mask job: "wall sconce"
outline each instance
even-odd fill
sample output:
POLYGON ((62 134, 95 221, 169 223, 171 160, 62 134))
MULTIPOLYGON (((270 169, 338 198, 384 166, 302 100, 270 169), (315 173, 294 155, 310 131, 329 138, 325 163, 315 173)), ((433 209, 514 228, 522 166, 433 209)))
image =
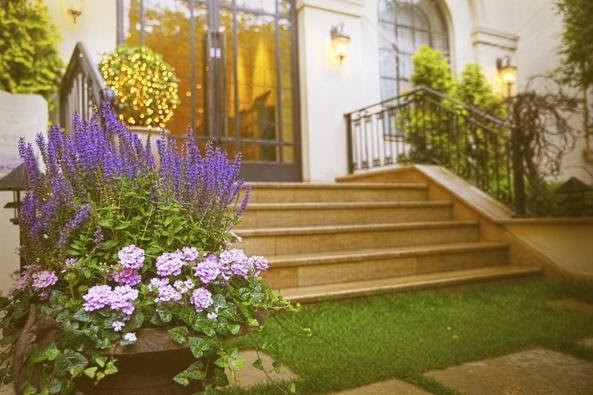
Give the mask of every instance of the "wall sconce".
POLYGON ((330 31, 333 54, 339 61, 341 63, 348 56, 350 44, 351 39, 350 36, 345 34, 343 30, 344 28, 344 23, 341 23, 336 26, 333 26, 330 31))
POLYGON ((510 56, 507 55, 503 58, 496 58, 496 66, 501 80, 507 87, 507 97, 511 97, 511 90, 513 85, 516 84, 517 78, 517 67, 511 64, 510 56))
POLYGON ((78 19, 82 14, 83 6, 83 0, 70 0, 69 2, 69 6, 67 10, 67 12, 72 18, 73 23, 76 24, 78 19))

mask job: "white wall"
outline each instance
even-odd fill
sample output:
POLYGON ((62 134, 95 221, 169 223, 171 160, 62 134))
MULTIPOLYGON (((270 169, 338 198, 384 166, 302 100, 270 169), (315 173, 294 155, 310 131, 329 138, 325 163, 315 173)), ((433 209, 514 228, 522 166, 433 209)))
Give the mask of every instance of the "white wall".
POLYGON ((115 49, 116 45, 116 0, 86 0, 82 1, 62 0, 45 0, 51 17, 62 37, 62 41, 59 48, 60 54, 65 63, 68 63, 72 54, 76 42, 82 41, 94 57, 96 62, 100 60, 102 55, 115 49), (75 24, 67 11, 71 3, 77 3, 82 4, 82 13, 75 24))
MULTIPOLYGON (((30 95, 12 94, 0 91, 0 141, 0 178, 6 175, 21 162, 18 155, 17 145, 19 137, 24 137, 27 142, 34 142, 35 136, 38 132, 45 132, 48 121, 47 103, 44 98, 38 95, 30 95)), ((13 215, 13 210, 3 208, 6 203, 13 201, 13 192, 0 192, 0 293, 5 295, 8 291, 12 282, 11 274, 19 268, 19 258, 15 252, 19 244, 18 227, 9 222, 13 215)))

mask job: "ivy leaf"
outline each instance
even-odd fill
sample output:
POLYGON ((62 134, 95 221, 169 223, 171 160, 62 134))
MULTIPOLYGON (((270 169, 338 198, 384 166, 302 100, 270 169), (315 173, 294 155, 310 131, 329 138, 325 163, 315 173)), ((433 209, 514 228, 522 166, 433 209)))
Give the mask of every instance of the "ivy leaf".
POLYGON ((113 360, 110 360, 107 364, 106 369, 105 367, 104 373, 107 375, 111 375, 116 373, 119 371, 113 360))
POLYGON ((197 359, 201 358, 206 352, 210 350, 210 346, 209 342, 205 339, 198 337, 190 337, 188 341, 189 346, 193 356, 197 359))
POLYGON ((157 307, 157 313, 162 322, 167 323, 171 321, 172 317, 172 313, 165 307, 161 305, 162 306, 157 307))
POLYGON ((282 366, 281 362, 277 361, 274 361, 272 364, 273 368, 275 373, 280 374, 280 373, 282 366))
POLYGON ((179 326, 181 327, 176 327, 169 330, 168 331, 169 335, 171 336, 172 340, 179 344, 183 344, 186 342, 189 331, 187 327, 185 326, 179 326))
POLYGON ((94 366, 87 368, 83 371, 85 375, 92 379, 93 378, 94 378, 97 372, 98 367, 97 366, 94 366))
POLYGON ((257 358, 252 364, 252 366, 259 370, 264 370, 263 364, 261 358, 257 358))
POLYGON ((289 392, 294 394, 295 392, 296 394, 296 384, 293 382, 292 382, 288 384, 288 390, 289 392))
POLYGON ((241 328, 239 324, 231 324, 227 325, 228 330, 230 331, 232 335, 236 335, 239 333, 240 329, 241 328))

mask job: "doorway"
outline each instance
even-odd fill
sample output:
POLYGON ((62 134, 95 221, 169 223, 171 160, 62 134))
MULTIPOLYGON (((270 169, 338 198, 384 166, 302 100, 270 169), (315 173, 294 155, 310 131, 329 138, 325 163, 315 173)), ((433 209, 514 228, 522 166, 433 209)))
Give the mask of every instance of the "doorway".
POLYGON ((175 68, 178 76, 181 104, 167 128, 174 134, 185 134, 189 131, 199 142, 214 140, 229 153, 240 152, 243 157, 243 172, 246 179, 252 181, 299 181, 301 177, 296 39, 296 14, 293 0, 118 0, 118 42, 129 45, 146 45, 163 56, 164 60, 175 68))

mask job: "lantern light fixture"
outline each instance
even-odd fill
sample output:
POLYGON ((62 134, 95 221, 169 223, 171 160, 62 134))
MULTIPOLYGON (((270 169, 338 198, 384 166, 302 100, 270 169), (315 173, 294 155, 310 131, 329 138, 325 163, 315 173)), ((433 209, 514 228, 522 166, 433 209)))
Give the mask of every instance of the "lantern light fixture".
POLYGON ((344 23, 342 22, 337 25, 332 27, 330 31, 331 41, 333 53, 334 57, 337 58, 340 63, 348 56, 350 47, 350 43, 351 39, 349 35, 345 34, 344 29, 344 23))
POLYGON ((507 97, 511 97, 511 92, 512 86, 516 84, 517 80, 517 67, 511 64, 510 56, 508 55, 503 58, 496 58, 496 65, 500 79, 506 85, 507 89, 507 97))

